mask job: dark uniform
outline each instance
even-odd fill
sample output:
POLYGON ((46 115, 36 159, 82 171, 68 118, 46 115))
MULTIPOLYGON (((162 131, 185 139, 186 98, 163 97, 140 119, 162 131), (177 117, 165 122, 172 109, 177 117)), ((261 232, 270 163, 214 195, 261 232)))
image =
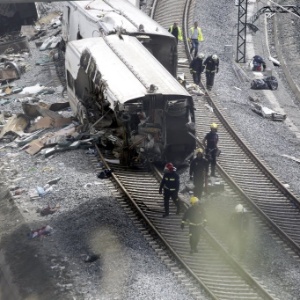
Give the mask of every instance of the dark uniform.
POLYGON ((189 241, 191 249, 191 254, 195 252, 198 252, 197 247, 198 244, 200 239, 200 236, 202 228, 205 224, 205 211, 201 205, 201 204, 196 203, 188 208, 188 209, 185 213, 182 219, 181 227, 182 229, 184 228, 184 224, 188 221, 189 225, 189 241))
POLYGON ((193 80, 195 84, 199 85, 201 80, 201 73, 202 73, 204 68, 203 63, 203 59, 199 58, 201 57, 197 57, 193 59, 190 64, 190 69, 191 73, 193 76, 193 80))
POLYGON ((174 24, 175 25, 170 26, 170 28, 168 30, 176 39, 178 45, 178 41, 183 41, 182 31, 181 28, 174 24))
POLYGON ((177 210, 176 214, 180 214, 179 213, 180 208, 178 198, 178 194, 180 183, 179 175, 174 171, 169 172, 165 173, 162 180, 160 185, 159 192, 161 194, 163 188, 164 194, 164 202, 165 212, 164 217, 168 216, 169 214, 169 199, 172 198, 172 199, 175 204, 177 208, 177 210))
POLYGON ((214 55, 210 55, 212 56, 207 57, 205 61, 204 62, 206 78, 206 84, 207 90, 211 90, 214 84, 214 78, 216 73, 218 73, 219 67, 219 61, 218 57, 215 61, 212 57, 214 55))
POLYGON ((190 165, 190 179, 193 179, 194 187, 195 185, 194 191, 194 195, 199 198, 201 198, 203 192, 203 188, 205 180, 208 174, 209 163, 207 159, 201 157, 197 157, 193 159, 190 165))
POLYGON ((218 149, 217 145, 219 140, 217 132, 213 131, 209 131, 211 132, 207 133, 204 139, 206 142, 206 155, 210 164, 211 164, 211 176, 215 176, 216 159, 217 157, 218 149))

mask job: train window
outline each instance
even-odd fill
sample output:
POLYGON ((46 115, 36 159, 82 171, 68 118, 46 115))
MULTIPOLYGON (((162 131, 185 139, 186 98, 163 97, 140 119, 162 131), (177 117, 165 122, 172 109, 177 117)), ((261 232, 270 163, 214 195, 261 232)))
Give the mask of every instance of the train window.
POLYGON ((96 74, 97 68, 96 64, 93 58, 92 57, 88 68, 87 74, 88 74, 90 79, 94 80, 96 74))
POLYGON ((67 73, 67 80, 68 88, 69 86, 72 90, 74 87, 74 80, 72 76, 68 70, 67 73))
POLYGON ((89 64, 90 57, 90 53, 89 52, 85 50, 82 55, 80 59, 80 66, 85 70, 87 70, 87 68, 89 64))

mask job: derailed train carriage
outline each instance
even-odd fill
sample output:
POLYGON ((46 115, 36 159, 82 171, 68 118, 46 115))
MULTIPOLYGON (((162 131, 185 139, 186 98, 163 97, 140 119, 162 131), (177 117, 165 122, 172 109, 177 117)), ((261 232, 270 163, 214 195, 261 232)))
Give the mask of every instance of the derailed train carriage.
POLYGON ((162 162, 171 161, 177 164, 182 164, 195 148, 194 129, 194 116, 193 99, 188 93, 177 81, 149 52, 135 37, 113 35, 102 38, 92 38, 69 42, 66 51, 67 90, 71 108, 83 124, 89 124, 91 131, 104 132, 101 143, 105 145, 109 142, 114 144, 126 164, 134 161, 143 162, 162 162))
POLYGON ((121 0, 96 0, 92 1, 70 1, 66 2, 63 10, 62 31, 62 35, 65 42, 93 37, 108 36, 106 35, 118 34, 134 36, 148 49, 173 76, 176 77, 177 67, 177 46, 176 39, 164 28, 136 7, 127 1, 121 0))

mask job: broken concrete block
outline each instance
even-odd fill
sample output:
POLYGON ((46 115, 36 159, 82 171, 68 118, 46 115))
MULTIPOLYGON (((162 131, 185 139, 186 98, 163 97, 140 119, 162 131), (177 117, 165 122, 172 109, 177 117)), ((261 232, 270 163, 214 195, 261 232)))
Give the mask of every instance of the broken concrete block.
POLYGON ((283 121, 287 118, 286 114, 284 114, 278 113, 269 108, 258 103, 253 103, 252 106, 252 110, 265 118, 270 119, 274 121, 283 121))

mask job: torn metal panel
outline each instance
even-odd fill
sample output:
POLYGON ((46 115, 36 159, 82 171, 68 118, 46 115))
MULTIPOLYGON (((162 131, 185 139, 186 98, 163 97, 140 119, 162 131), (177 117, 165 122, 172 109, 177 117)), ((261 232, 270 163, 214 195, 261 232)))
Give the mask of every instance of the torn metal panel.
POLYGON ((99 138, 101 144, 111 150, 115 156, 119 158, 126 164, 151 162, 155 161, 160 162, 167 160, 180 164, 195 149, 195 140, 188 132, 194 132, 194 126, 186 126, 194 122, 193 98, 178 82, 134 37, 125 36, 121 39, 117 36, 109 36, 104 38, 85 39, 68 43, 66 54, 66 63, 68 87, 68 94, 71 108, 82 124, 89 124, 89 128, 96 131, 105 129, 105 133, 99 138))
POLYGON ((31 118, 35 118, 39 116, 48 117, 52 118, 53 119, 61 118, 61 115, 49 109, 51 106, 55 108, 55 107, 58 108, 59 106, 60 105, 53 106, 48 104, 41 101, 37 104, 25 103, 23 101, 22 106, 23 110, 26 115, 31 118))
POLYGON ((26 36, 22 36, 24 37, 20 37, 13 39, 15 40, 7 41, 0 41, 0 54, 9 53, 17 53, 21 52, 25 50, 25 51, 29 52, 29 44, 26 36))
POLYGON ((20 69, 16 63, 14 62, 5 62, 4 64, 0 65, 0 81, 2 81, 18 79, 21 77, 21 73, 20 69))

